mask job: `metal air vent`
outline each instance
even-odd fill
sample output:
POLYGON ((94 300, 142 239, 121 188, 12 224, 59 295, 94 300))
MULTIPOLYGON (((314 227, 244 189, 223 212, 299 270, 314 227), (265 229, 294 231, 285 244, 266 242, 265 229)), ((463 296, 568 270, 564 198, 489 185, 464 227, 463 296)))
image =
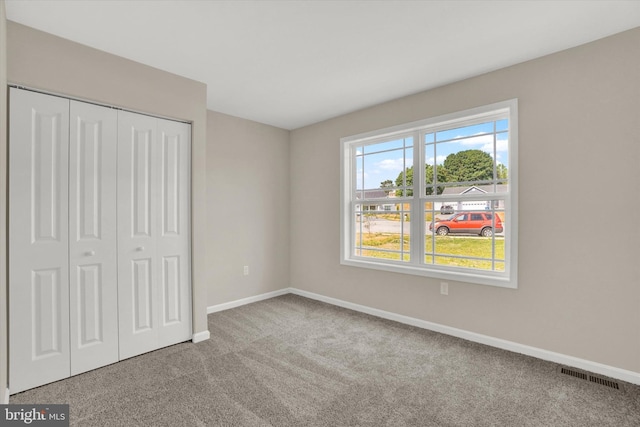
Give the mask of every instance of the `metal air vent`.
POLYGON ((561 368, 561 373, 563 374, 572 376, 580 379, 587 380, 588 378, 587 374, 567 368, 562 367, 564 368, 561 368))
POLYGON ((621 388, 618 383, 614 381, 607 379, 588 373, 565 367, 561 367, 559 371, 561 374, 568 375, 573 377, 591 382, 608 387, 618 390, 621 388))

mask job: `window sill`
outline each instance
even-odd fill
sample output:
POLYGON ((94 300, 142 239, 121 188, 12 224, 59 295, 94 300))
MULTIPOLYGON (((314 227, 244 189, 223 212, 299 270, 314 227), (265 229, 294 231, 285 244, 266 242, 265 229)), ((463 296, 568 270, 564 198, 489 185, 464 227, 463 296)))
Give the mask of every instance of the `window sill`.
POLYGON ((406 264, 402 264, 382 263, 364 259, 341 259, 341 265, 405 274, 427 277, 444 280, 476 284, 515 289, 517 288, 517 278, 510 278, 503 275, 493 275, 489 272, 483 273, 455 271, 450 271, 430 268, 427 266, 418 266, 406 264))

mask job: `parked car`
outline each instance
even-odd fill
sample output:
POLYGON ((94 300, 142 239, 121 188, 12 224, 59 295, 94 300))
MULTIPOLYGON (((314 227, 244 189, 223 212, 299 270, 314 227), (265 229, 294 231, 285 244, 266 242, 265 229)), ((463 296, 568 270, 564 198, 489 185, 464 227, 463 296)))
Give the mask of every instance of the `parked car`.
POLYGON ((444 215, 448 214, 452 214, 455 212, 453 206, 449 205, 443 205, 440 209, 440 213, 444 215))
POLYGON ((478 234, 485 237, 491 237, 494 232, 499 233, 503 232, 503 225, 499 216, 495 214, 495 225, 494 222, 494 216, 491 212, 474 211, 462 212, 451 216, 448 220, 439 220, 429 225, 429 230, 434 231, 441 236, 445 236, 450 233, 463 233, 478 234))

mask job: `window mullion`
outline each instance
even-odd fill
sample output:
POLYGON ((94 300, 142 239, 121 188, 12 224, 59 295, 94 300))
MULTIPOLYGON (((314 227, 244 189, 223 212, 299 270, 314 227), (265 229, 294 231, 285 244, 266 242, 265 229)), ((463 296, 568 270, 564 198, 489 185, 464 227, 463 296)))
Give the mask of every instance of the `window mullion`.
POLYGON ((411 253, 411 264, 423 264, 425 242, 424 241, 425 232, 424 231, 424 210, 421 206, 421 197, 425 190, 424 147, 421 138, 420 132, 415 132, 413 137, 414 141, 413 158, 413 181, 414 185, 413 194, 413 199, 411 205, 411 243, 410 247, 411 253))

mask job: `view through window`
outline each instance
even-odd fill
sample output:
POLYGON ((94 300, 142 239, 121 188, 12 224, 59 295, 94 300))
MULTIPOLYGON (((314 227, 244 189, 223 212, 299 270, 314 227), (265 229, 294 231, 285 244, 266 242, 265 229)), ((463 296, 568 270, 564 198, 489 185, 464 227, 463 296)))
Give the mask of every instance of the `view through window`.
POLYGON ((514 206, 516 195, 516 102, 502 103, 343 139, 343 246, 342 263, 424 275, 515 287, 515 235, 517 218, 514 206))

